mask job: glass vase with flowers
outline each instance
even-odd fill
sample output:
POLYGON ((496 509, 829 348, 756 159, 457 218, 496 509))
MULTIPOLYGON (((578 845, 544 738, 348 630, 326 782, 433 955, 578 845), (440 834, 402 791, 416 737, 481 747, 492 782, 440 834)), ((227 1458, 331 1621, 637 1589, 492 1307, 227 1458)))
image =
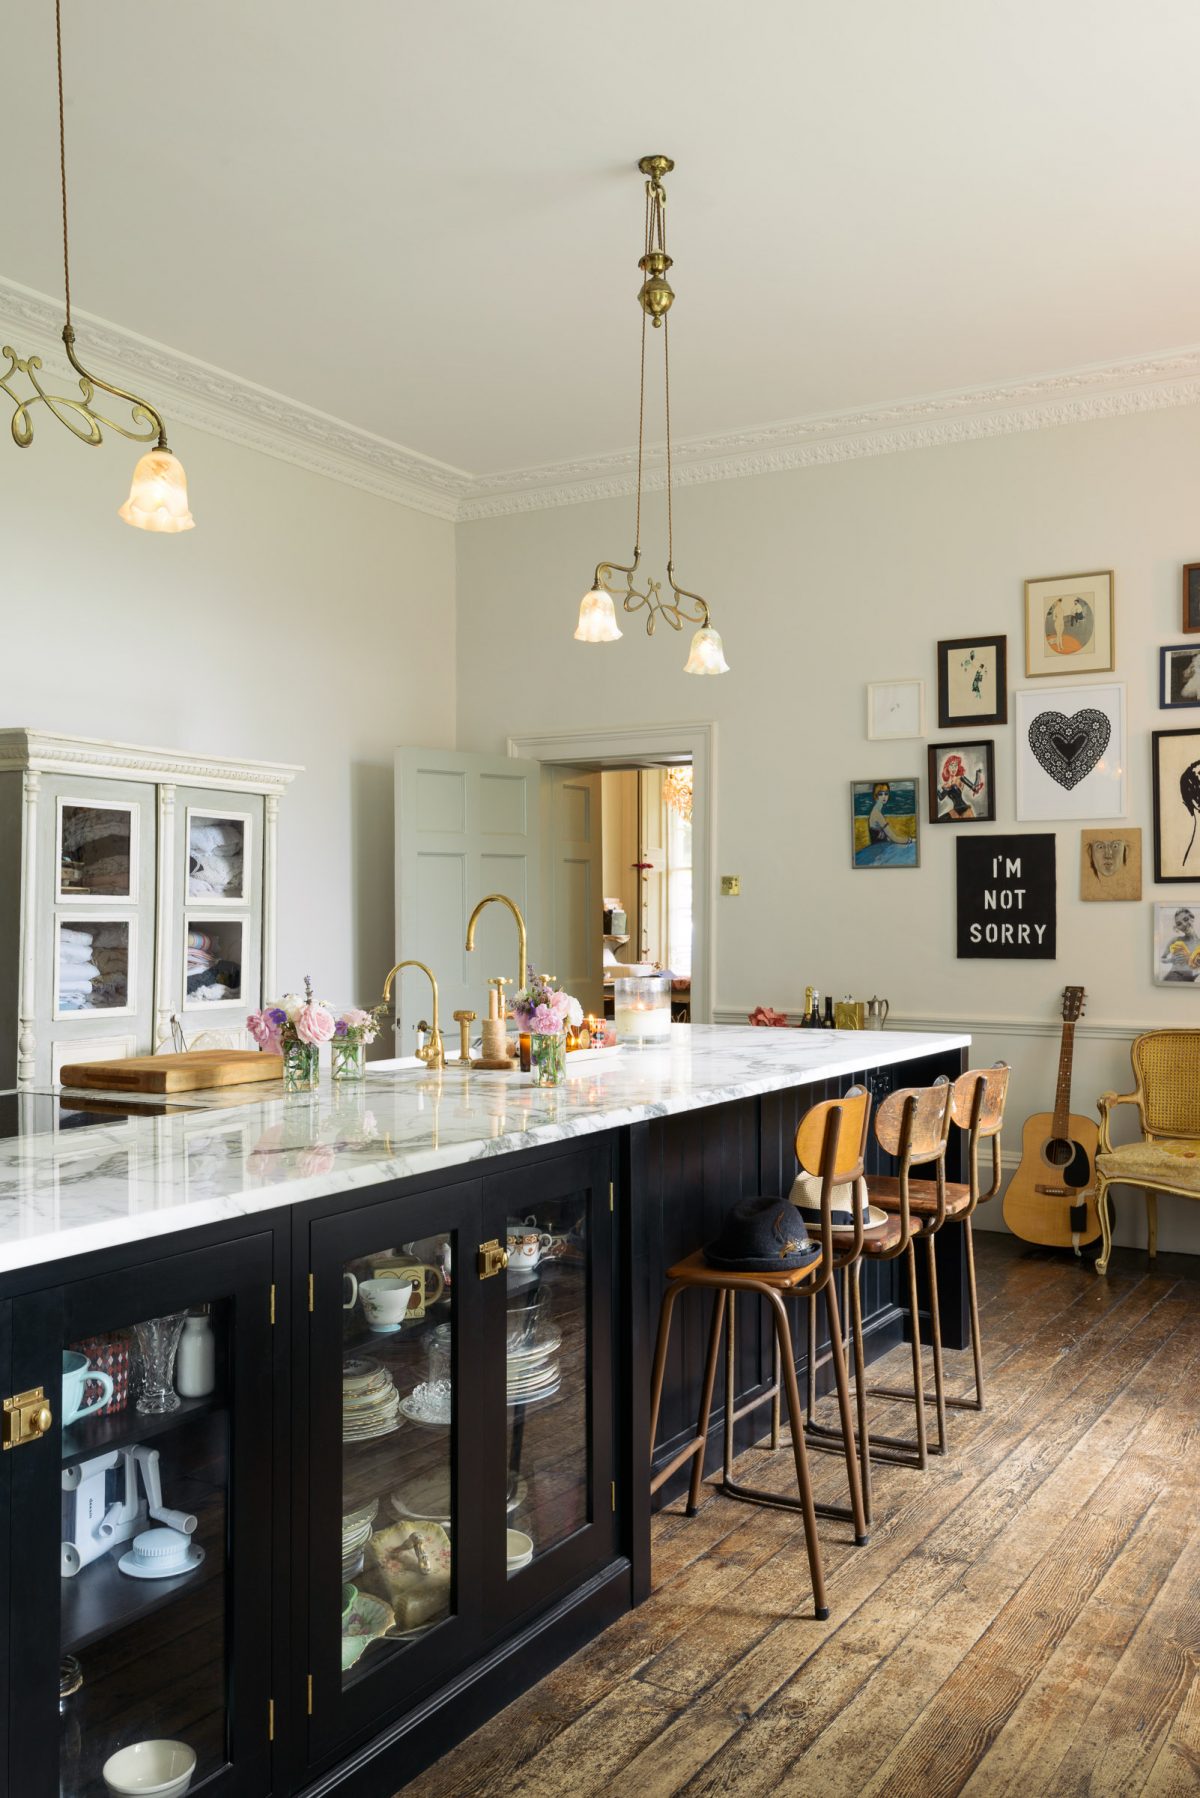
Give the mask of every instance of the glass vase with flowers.
POLYGON ((520 1030, 530 1035, 530 1066, 534 1084, 541 1086, 559 1085, 565 1079, 566 1063, 565 1039, 567 1028, 575 1029, 582 1023, 582 1007, 576 999, 558 987, 550 976, 536 974, 529 977, 527 985, 515 994, 512 1003, 513 1014, 520 1030))
POLYGON ((365 1047, 377 1039, 381 1017, 386 1009, 381 1005, 369 1010, 353 1007, 348 1008, 336 1017, 334 1032, 331 1042, 331 1074, 334 1081, 345 1082, 361 1081, 365 1075, 365 1047))
POLYGON ((248 1016, 245 1027, 264 1052, 282 1055, 284 1087, 288 1091, 315 1090, 319 1080, 319 1051, 321 1044, 332 1040, 336 1033, 337 1020, 331 1006, 314 998, 311 977, 305 976, 303 997, 294 993, 286 994, 282 1000, 248 1016))

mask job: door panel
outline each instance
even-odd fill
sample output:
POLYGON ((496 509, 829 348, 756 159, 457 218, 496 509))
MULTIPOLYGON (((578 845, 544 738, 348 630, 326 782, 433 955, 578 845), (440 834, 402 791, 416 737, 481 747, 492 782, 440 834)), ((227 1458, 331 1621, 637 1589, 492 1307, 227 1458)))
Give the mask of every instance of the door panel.
MULTIPOLYGON (((503 892, 517 904, 525 918, 531 944, 540 938, 538 764, 499 756, 406 748, 396 751, 396 961, 414 956, 432 966, 439 983, 442 1017, 448 1021, 456 1008, 487 1016, 487 979, 502 974, 514 980, 517 972, 517 934, 512 916, 502 906, 489 907, 478 923, 475 953, 465 953, 466 924, 476 903, 489 892, 503 892)), ((417 1020, 430 1017, 431 995, 421 974, 407 971, 397 986, 397 1053, 410 1053, 417 1020)))
POLYGON ((603 1016, 602 928, 603 924, 601 802, 601 774, 554 765, 543 769, 543 810, 547 822, 544 852, 546 895, 552 925, 547 964, 561 986, 578 998, 585 1012, 603 1016))

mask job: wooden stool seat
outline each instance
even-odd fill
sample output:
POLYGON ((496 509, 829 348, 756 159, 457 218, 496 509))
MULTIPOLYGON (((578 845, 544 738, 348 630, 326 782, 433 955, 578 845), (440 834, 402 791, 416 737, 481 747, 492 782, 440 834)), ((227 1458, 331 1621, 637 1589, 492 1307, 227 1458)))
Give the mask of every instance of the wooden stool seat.
MULTIPOLYGON (((914 1220, 934 1217, 937 1211, 938 1191, 936 1181, 910 1179, 908 1183, 909 1203, 914 1220)), ((871 1176, 868 1180, 868 1189, 871 1201, 889 1212, 900 1212, 900 1179, 894 1176, 871 1176)), ((972 1200, 971 1190, 968 1184, 946 1181, 944 1187, 946 1199, 944 1217, 951 1220, 970 1209, 972 1200)))
MULTIPOLYGON (((891 1258, 902 1238, 902 1225, 899 1216, 890 1216, 884 1223, 864 1227, 862 1235, 862 1253, 864 1257, 891 1258)), ((851 1233, 846 1232, 848 1239, 851 1233)))
POLYGON ((820 1253, 803 1267, 770 1272, 740 1272, 717 1268, 707 1262, 704 1250, 697 1250, 667 1270, 667 1279, 694 1286, 735 1290, 769 1287, 783 1291, 793 1291, 808 1281, 820 1270, 823 1258, 820 1253))

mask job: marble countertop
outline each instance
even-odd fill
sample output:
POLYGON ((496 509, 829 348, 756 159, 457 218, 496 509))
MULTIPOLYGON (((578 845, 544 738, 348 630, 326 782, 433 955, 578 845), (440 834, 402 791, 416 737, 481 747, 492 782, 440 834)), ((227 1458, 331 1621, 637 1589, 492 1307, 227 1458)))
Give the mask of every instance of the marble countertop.
POLYGON ((536 1088, 526 1076, 455 1069, 368 1075, 360 1085, 340 1089, 327 1080, 315 1094, 286 1094, 276 1084, 171 1097, 168 1115, 152 1114, 166 1102, 146 1100, 142 1113, 126 1094, 112 1097, 134 1115, 108 1115, 91 1107, 102 1096, 18 1094, 6 1101, 27 1119, 18 1133, 0 1137, 0 1273, 230 1219, 672 1114, 891 1064, 970 1044, 964 1033, 805 1031, 723 1026, 675 1026, 669 1048, 618 1050, 608 1062, 587 1061, 559 1088, 536 1088))

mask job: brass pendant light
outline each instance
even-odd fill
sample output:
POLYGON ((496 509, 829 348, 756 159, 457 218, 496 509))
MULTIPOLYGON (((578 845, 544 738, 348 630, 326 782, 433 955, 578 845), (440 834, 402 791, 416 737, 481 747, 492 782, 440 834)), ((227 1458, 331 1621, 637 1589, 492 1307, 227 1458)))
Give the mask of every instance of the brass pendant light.
POLYGON ((699 595, 679 587, 674 576, 673 549, 672 456, 669 352, 669 313, 675 297, 666 275, 673 262, 666 249, 664 176, 675 167, 670 157, 654 155, 641 158, 637 166, 646 178, 644 250, 638 265, 645 275, 638 297, 642 311, 635 546, 630 565, 604 561, 597 565, 592 587, 580 603, 575 639, 587 643, 611 642, 621 638, 613 600, 618 595, 627 614, 646 609, 646 631, 652 637, 659 617, 678 632, 686 621, 697 625, 684 671, 694 675, 717 675, 728 671, 720 635, 711 625, 708 603, 699 595), (647 579, 643 591, 634 586, 634 576, 640 564, 640 531, 643 476, 647 321, 662 332, 666 431, 666 479, 668 542, 667 580, 671 598, 664 601, 659 580, 647 579), (608 584, 614 572, 626 575, 624 590, 608 584))
POLYGON ((56 45, 65 307, 65 322, 62 339, 68 361, 78 375, 82 399, 48 393, 38 377, 43 361, 37 356, 19 357, 7 343, 0 348, 9 365, 0 372, 0 387, 15 404, 10 430, 18 448, 30 446, 34 432, 31 409, 40 403, 82 442, 93 447, 103 443, 101 425, 134 442, 155 444, 136 464, 128 500, 118 510, 121 518, 138 529, 171 534, 193 528, 183 467, 168 447, 163 419, 149 402, 90 373, 77 358, 71 312, 61 17, 61 0, 55 0, 56 45), (128 425, 108 417, 95 407, 97 391, 129 404, 131 415, 128 425), (24 399, 9 383, 20 373, 35 391, 24 399))

